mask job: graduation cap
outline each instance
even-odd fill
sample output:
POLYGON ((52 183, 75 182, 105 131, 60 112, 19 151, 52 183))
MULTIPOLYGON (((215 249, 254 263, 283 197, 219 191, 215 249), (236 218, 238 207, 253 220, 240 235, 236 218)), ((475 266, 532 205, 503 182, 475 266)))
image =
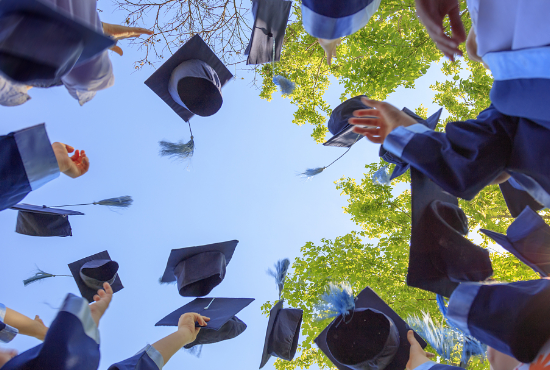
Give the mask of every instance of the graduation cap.
POLYGON ((448 297, 460 282, 477 281, 482 281, 491 276, 493 272, 488 251, 472 243, 465 237, 468 232, 467 217, 459 207, 457 198, 445 192, 432 181, 416 169, 411 168, 411 187, 412 217, 411 242, 407 280, 407 285, 434 292, 443 296, 448 297))
MULTIPOLYGON (((388 181, 390 181, 402 175, 409 169, 410 165, 409 163, 405 162, 388 151, 381 145, 379 152, 379 156, 385 160, 386 162, 391 163, 396 165, 388 181)), ((432 130, 436 128, 441 114, 443 109, 440 109, 435 113, 429 117, 425 120, 423 119, 407 108, 406 107, 402 110, 418 122, 422 124, 432 130)))
POLYGON ((59 83, 62 76, 69 72, 75 64, 82 63, 115 44, 115 41, 102 33, 81 22, 75 17, 61 8, 52 6, 49 2, 38 0, 1 0, 0 5, 0 71, 10 79, 23 84, 37 86, 51 86, 59 83))
POLYGON ((508 228, 507 235, 484 229, 479 230, 495 241, 525 264, 541 275, 547 277, 550 272, 550 227, 541 216, 527 206, 508 228))
POLYGON ((253 0, 253 5, 252 10, 254 17, 254 23, 249 43, 245 52, 248 56, 247 65, 255 65, 279 61, 287 24, 291 8, 292 1, 274 0, 253 0))
POLYGON ((18 215, 16 227, 16 232, 23 235, 44 237, 55 236, 63 237, 72 236, 72 230, 68 218, 71 215, 83 215, 85 214, 77 211, 53 208, 54 207, 67 207, 91 205, 99 205, 126 208, 130 206, 133 202, 132 196, 122 196, 121 197, 111 198, 91 203, 56 206, 49 207, 45 206, 39 206, 21 203, 11 207, 11 209, 18 210, 18 215))
POLYGON ((16 228, 16 232, 23 235, 44 237, 57 236, 61 237, 72 236, 72 231, 68 216, 73 215, 84 215, 84 213, 69 210, 50 208, 43 206, 38 206, 26 204, 18 204, 10 208, 18 211, 16 228))
POLYGON ((222 282, 225 276, 227 263, 229 264, 238 243, 237 239, 230 241, 199 246, 177 249, 173 249, 170 254, 165 271, 160 280, 161 283, 168 283, 177 281, 179 295, 187 297, 199 297, 204 296, 210 293, 212 289, 222 282))
POLYGON ((499 184, 500 189, 505 201, 511 215, 515 218, 524 210, 526 206, 530 207, 533 211, 539 211, 545 207, 538 202, 527 192, 516 187, 511 183, 511 179, 503 183, 499 184))
MULTIPOLYGON (((194 342, 187 344, 184 348, 188 349, 197 345, 214 343, 235 338, 246 330, 247 325, 235 316, 235 315, 255 300, 252 298, 216 298, 197 298, 189 303, 176 310, 165 317, 155 324, 155 326, 177 326, 180 316, 184 314, 193 312, 211 318, 206 327, 201 328, 194 342)), ((199 327, 198 322, 195 326, 199 327)))
POLYGON ((68 265, 72 275, 75 280, 83 298, 87 299, 89 302, 93 302, 93 297, 99 289, 103 289, 103 283, 108 282, 115 293, 119 291, 123 288, 118 272, 119 266, 117 262, 112 261, 107 251, 103 251, 72 263, 68 265))
MULTIPOLYGON (((226 67, 202 39, 198 34, 188 41, 146 80, 145 84, 156 94, 177 114, 187 123, 195 114, 201 116, 210 116, 214 114, 221 108, 223 101, 221 89, 233 76, 226 67)), ((161 155, 185 157, 192 155, 194 148, 193 136, 191 131, 191 141, 186 144, 177 144, 166 142, 161 142, 161 155)))
MULTIPOLYGON (((403 370, 408 362, 410 350, 410 345, 407 339, 407 333, 410 328, 407 323, 392 310, 371 288, 367 287, 354 299, 350 286, 343 286, 339 291, 337 286, 331 285, 330 292, 323 296, 328 305, 322 306, 322 311, 329 310, 334 312, 331 316, 337 316, 314 340, 317 345, 335 366, 341 370, 347 370, 354 369, 403 370)), ((418 334, 414 333, 417 340, 424 349, 427 344, 418 334)))
POLYGON ((260 370, 267 363, 271 356, 277 357, 290 362, 294 358, 297 348, 299 336, 303 314, 303 310, 292 308, 283 308, 284 300, 281 299, 284 282, 290 263, 288 259, 278 260, 275 266, 275 271, 269 270, 268 273, 274 276, 279 290, 279 302, 271 309, 265 339, 260 366, 260 370))

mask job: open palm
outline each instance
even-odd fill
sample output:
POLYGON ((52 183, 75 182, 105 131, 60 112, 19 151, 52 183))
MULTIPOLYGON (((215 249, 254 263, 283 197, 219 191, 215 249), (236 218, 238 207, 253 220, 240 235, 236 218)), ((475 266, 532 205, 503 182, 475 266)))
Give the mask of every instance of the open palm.
POLYGON ((56 157, 60 171, 61 172, 72 178, 80 177, 88 171, 90 164, 89 159, 84 150, 76 150, 71 146, 58 142, 52 143, 52 148, 56 157), (74 153, 75 154, 69 157, 69 153, 74 153))

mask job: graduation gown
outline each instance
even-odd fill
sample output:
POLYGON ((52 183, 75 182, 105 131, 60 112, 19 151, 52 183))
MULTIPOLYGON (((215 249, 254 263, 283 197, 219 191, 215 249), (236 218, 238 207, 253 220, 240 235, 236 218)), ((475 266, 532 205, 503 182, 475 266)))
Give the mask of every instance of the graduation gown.
POLYGON ((8 208, 20 202, 27 194, 59 176, 59 169, 56 158, 47 135, 44 123, 31 127, 0 136, 0 211, 8 208))
POLYGON ((508 172, 520 186, 542 205, 550 208, 550 153, 546 150, 550 139, 550 130, 530 119, 505 115, 492 105, 479 114, 476 119, 463 122, 451 122, 447 125, 445 133, 436 132, 418 123, 408 127, 398 127, 387 136, 383 145, 384 149, 408 163, 427 176, 446 191, 458 197, 468 200, 473 199, 482 189, 493 181, 504 171, 508 172))
POLYGON ((6 324, 5 323, 4 321, 6 313, 6 307, 1 302, 0 305, 0 343, 7 343, 11 341, 18 334, 18 330, 17 329, 6 324))
POLYGON ((449 301, 447 316, 456 326, 466 334, 471 336, 503 353, 513 357, 524 363, 532 363, 550 337, 550 322, 547 315, 550 310, 550 280, 544 279, 537 280, 498 284, 462 283, 455 289, 449 301))
POLYGON ((162 355, 155 348, 148 344, 145 348, 140 351, 135 355, 123 361, 117 363, 110 366, 108 370, 161 370, 164 365, 164 361, 162 355))
POLYGON ((14 357, 3 366, 1 370, 96 370, 99 365, 100 354, 99 349, 99 333, 96 325, 92 318, 88 302, 84 299, 68 293, 61 308, 49 329, 43 343, 14 357))

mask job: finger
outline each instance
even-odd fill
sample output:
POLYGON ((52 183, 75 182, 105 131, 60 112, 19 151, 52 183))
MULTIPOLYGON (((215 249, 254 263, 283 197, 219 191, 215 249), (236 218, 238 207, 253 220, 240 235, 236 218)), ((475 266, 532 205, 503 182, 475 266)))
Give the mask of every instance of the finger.
POLYGON ((78 162, 80 159, 80 151, 78 150, 76 150, 73 156, 70 157, 73 162, 78 162))
POLYGON ((86 157, 82 159, 82 162, 80 167, 82 172, 81 174, 83 175, 84 174, 87 172, 88 172, 90 165, 89 159, 90 158, 86 157))
POLYGON ((434 358, 437 356, 434 354, 429 352, 425 352, 426 356, 429 358, 434 358))
POLYGON ((132 29, 133 32, 138 34, 136 37, 142 34, 152 35, 154 32, 151 30, 143 28, 139 28, 137 27, 132 29))
POLYGON ((208 322, 211 320, 209 317, 202 316, 205 321, 208 322))
POLYGON ((368 134, 365 134, 365 137, 371 142, 377 144, 381 144, 384 142, 384 138, 380 136, 376 136, 368 134))
POLYGON ((63 144, 67 150, 68 153, 72 153, 75 150, 74 147, 71 146, 66 144, 63 144))
POLYGON ((109 49, 111 50, 118 54, 118 55, 123 56, 123 52, 121 48, 120 47, 115 45, 116 46, 113 46, 109 49))
POLYGON ((352 130, 353 132, 358 134, 365 135, 380 136, 381 131, 380 130, 379 128, 374 128, 376 127, 371 128, 355 127, 352 130))
POLYGON ((413 350, 419 350, 417 349, 423 350, 420 345, 416 339, 412 330, 409 330, 407 333, 407 338, 411 346, 411 353, 413 350))
POLYGON ((105 282, 103 285, 103 287, 106 293, 109 294, 113 294, 113 290, 111 286, 108 282, 105 282))
POLYGON ((460 10, 458 6, 454 6, 450 11, 448 15, 449 17, 452 34, 452 38, 458 43, 463 43, 466 39, 466 34, 464 26, 460 16, 460 10))
POLYGON ((356 117, 370 116, 371 117, 378 117, 382 118, 382 113, 380 110, 374 109, 360 109, 362 110, 357 110, 353 112, 353 116, 356 117))
POLYGON ((99 295, 98 296, 97 294, 93 296, 93 300, 96 302, 100 300, 101 299, 99 295))
POLYGON ((383 104, 388 104, 383 102, 369 99, 365 97, 362 97, 361 99, 362 103, 369 107, 375 108, 379 109, 385 105, 383 104))
POLYGON ((348 123, 353 125, 368 126, 375 127, 379 127, 382 121, 381 119, 377 118, 350 118, 349 120, 348 118, 348 123))
POLYGON ((440 43, 436 43, 436 47, 447 57, 452 60, 454 59, 454 55, 458 55, 462 56, 462 52, 461 50, 457 48, 453 48, 440 43))

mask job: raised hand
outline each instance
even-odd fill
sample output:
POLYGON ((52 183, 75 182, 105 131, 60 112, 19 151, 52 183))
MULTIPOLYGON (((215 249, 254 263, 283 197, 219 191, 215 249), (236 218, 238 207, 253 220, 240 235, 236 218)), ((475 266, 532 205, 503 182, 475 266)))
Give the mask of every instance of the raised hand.
POLYGON ((48 329, 38 315, 36 315, 34 319, 36 329, 36 333, 34 337, 42 341, 44 341, 48 329))
POLYGON ((15 350, 11 349, 3 350, 5 349, 0 349, 0 368, 4 365, 10 360, 18 354, 19 353, 15 350))
POLYGON ((61 172, 72 178, 80 177, 88 171, 90 164, 89 160, 84 151, 76 150, 71 146, 58 142, 52 143, 52 148, 56 157, 60 171, 61 172), (69 157, 69 153, 72 153, 75 152, 73 156, 69 157))
POLYGON ((420 20, 424 25, 429 35, 436 45, 450 60, 454 60, 454 54, 463 55, 457 46, 466 40, 466 33, 460 15, 460 8, 458 0, 415 0, 417 14, 420 20), (445 34, 443 26, 443 20, 448 14, 453 35, 450 37, 445 34))
POLYGON ((93 296, 94 302, 90 305, 91 315, 97 326, 101 318, 109 306, 111 302, 113 294, 113 291, 109 283, 105 282, 103 285, 103 289, 98 290, 97 294, 93 296))
POLYGON ((196 338, 201 328, 194 327, 196 321, 202 327, 206 326, 208 321, 210 321, 210 318, 201 315, 197 313, 186 313, 181 315, 178 322, 178 330, 185 338, 185 342, 189 343, 193 342, 196 338))
MULTIPOLYGON (((130 27, 119 25, 104 23, 102 23, 104 34, 110 35, 112 37, 116 40, 138 37, 143 34, 152 35, 153 31, 144 28, 134 27, 130 27)), ((121 48, 116 45, 110 48, 113 51, 122 56, 123 52, 121 48)))
POLYGON ((412 330, 409 330, 407 334, 407 338, 411 346, 410 349, 410 353, 409 360, 406 365, 406 370, 412 370, 421 365, 431 360, 429 359, 435 357, 435 355, 424 351, 416 339, 412 330))
POLYGON ((331 66, 331 63, 332 57, 336 57, 336 48, 341 42, 341 38, 333 39, 332 40, 326 39, 322 39, 318 38, 318 42, 321 46, 325 52, 325 55, 327 59, 327 64, 331 66))
POLYGON ((367 128, 359 127, 354 127, 353 132, 366 136, 368 140, 374 143, 382 144, 389 133, 399 126, 409 126, 417 123, 412 117, 388 103, 362 98, 363 104, 377 109, 365 109, 354 111, 354 118, 349 118, 348 123, 353 125, 368 126, 372 126, 367 128))

